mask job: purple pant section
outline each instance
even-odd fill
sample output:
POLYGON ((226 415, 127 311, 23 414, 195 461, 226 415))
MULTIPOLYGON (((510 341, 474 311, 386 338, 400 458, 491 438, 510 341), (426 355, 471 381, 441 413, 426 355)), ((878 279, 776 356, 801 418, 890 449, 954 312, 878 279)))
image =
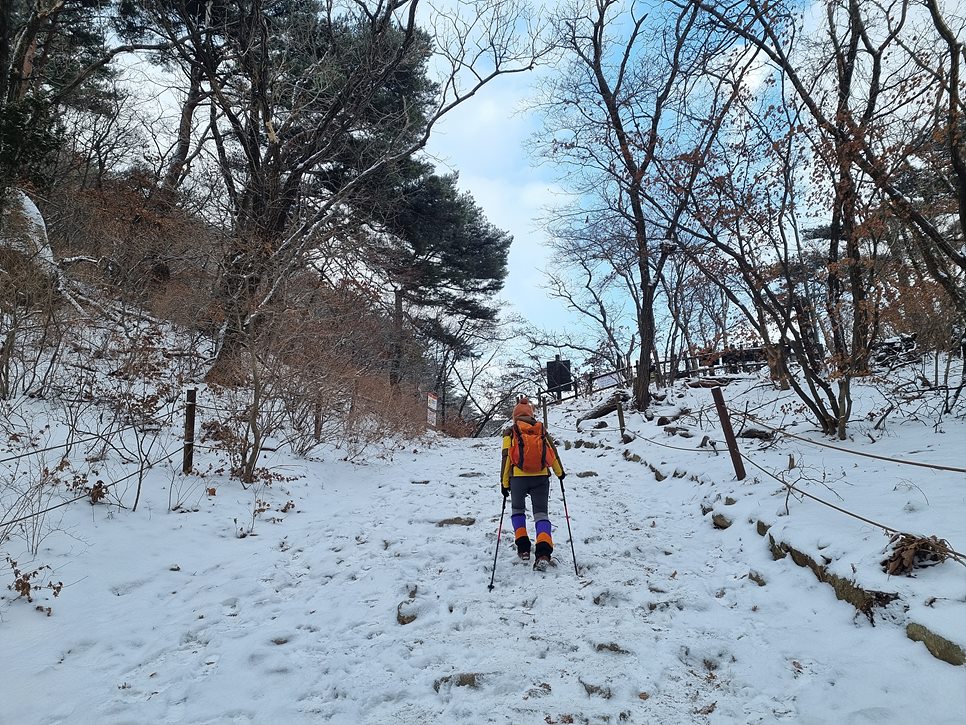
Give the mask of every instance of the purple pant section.
POLYGON ((526 528, 526 514, 513 514, 511 517, 511 521, 514 531, 520 528, 526 528))
POLYGON ((551 524, 549 520, 543 519, 535 521, 536 534, 538 538, 541 533, 545 533, 549 536, 551 533, 551 524))

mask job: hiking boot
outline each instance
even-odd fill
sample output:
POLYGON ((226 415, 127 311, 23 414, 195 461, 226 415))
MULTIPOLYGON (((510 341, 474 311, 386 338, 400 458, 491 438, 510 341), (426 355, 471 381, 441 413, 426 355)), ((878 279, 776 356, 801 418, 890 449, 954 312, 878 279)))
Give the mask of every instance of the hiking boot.
POLYGON ((551 564, 551 560, 549 556, 540 556, 536 558, 534 565, 534 569, 540 571, 546 571, 551 564))
POLYGON ((526 562, 530 560, 530 550, 518 550, 518 556, 521 560, 526 562))

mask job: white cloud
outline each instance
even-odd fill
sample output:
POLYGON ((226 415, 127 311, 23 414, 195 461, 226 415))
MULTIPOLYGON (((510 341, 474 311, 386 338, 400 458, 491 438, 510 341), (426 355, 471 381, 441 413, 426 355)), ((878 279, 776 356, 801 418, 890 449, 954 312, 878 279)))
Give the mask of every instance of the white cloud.
POLYGON ((470 192, 491 222, 514 236, 509 257, 509 272, 502 298, 518 313, 537 325, 561 328, 571 316, 560 302, 549 298, 541 287, 545 280, 544 270, 552 266, 545 225, 541 220, 547 208, 555 203, 560 190, 547 169, 535 166, 526 149, 526 142, 539 126, 536 117, 523 109, 532 92, 533 74, 502 77, 456 109, 444 119, 434 133, 427 150, 442 168, 460 171, 460 189, 470 192))

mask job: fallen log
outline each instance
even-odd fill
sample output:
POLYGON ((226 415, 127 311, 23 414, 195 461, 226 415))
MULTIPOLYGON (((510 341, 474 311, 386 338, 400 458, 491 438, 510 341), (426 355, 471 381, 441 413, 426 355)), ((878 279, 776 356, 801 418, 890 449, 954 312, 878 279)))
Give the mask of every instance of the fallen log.
POLYGON ((587 412, 576 421, 578 425, 583 421, 600 418, 616 411, 619 404, 626 402, 630 399, 630 395, 624 391, 617 391, 610 396, 606 401, 587 412))

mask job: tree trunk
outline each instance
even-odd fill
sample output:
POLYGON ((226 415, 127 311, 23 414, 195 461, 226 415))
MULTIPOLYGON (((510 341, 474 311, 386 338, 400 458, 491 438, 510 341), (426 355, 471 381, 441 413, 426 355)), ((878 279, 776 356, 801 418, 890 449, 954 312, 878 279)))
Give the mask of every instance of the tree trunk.
POLYGON ((189 87, 184 105, 182 106, 178 132, 177 144, 166 170, 161 186, 162 199, 167 203, 172 203, 176 191, 181 181, 191 146, 192 124, 195 112, 203 97, 201 86, 201 69, 196 65, 192 65, 189 77, 189 87))
POLYGON ((392 388, 397 390, 401 381, 401 376, 403 341, 403 289, 395 289, 394 294, 394 301, 392 333, 393 337, 390 353, 389 381, 392 388))
POLYGON ((847 425, 849 421, 852 407, 851 390, 850 388, 851 378, 847 376, 839 380, 838 389, 838 416, 835 431, 839 440, 846 440, 847 436, 847 425))
POLYGON ((10 44, 12 32, 11 24, 12 20, 11 16, 13 2, 0 2, 0 104, 5 99, 10 79, 10 56, 11 48, 10 44))
POLYGON ((236 385, 242 381, 241 354, 250 338, 258 316, 253 313, 257 293, 268 264, 267 241, 253 241, 248 245, 236 240, 234 248, 224 265, 219 285, 214 295, 221 304, 224 317, 219 335, 214 363, 205 377, 205 381, 226 385, 236 385))
POLYGON ((790 390, 789 375, 783 343, 771 344, 766 341, 763 347, 766 360, 769 370, 771 380, 777 383, 780 390, 790 390))
MULTIPOLYGON (((650 403, 651 359, 655 335, 655 329, 653 307, 653 292, 650 287, 642 284, 642 303, 638 323, 640 338, 640 350, 637 375, 634 380, 633 389, 634 402, 635 408, 642 411, 646 409, 650 403)), ((641 265, 646 265, 647 261, 645 256, 641 261, 641 265)))

